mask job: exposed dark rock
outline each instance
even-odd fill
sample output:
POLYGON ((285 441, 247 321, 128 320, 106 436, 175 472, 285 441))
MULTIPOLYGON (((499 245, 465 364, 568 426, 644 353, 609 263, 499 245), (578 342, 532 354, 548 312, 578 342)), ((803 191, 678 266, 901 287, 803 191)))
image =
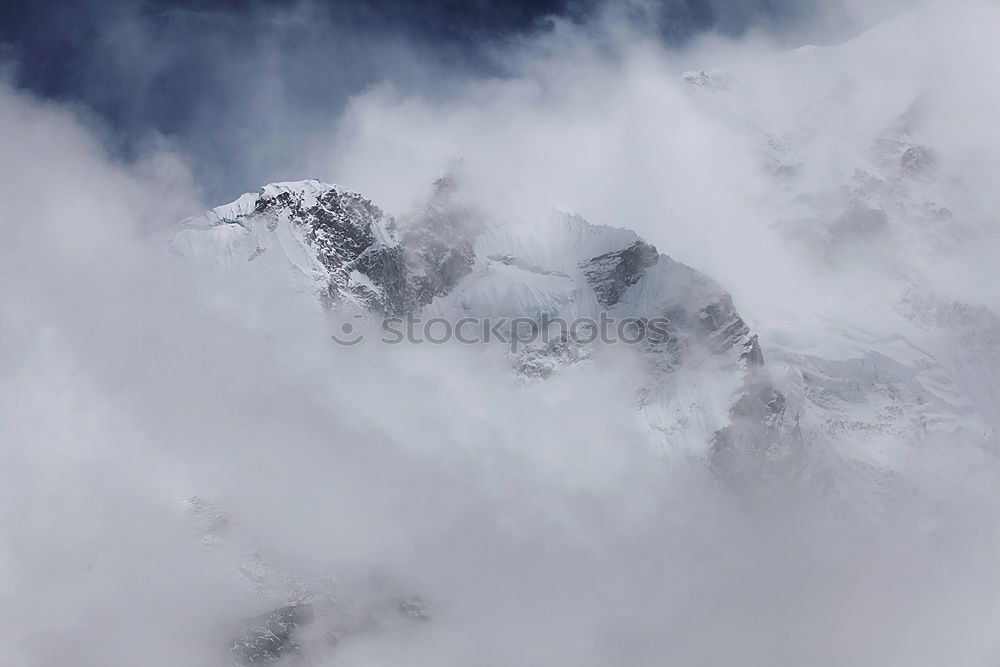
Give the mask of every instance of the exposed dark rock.
POLYGON ((279 215, 285 214, 292 223, 302 229, 306 239, 330 274, 330 279, 319 297, 325 307, 335 307, 349 293, 374 311, 395 314, 402 312, 406 290, 403 254, 397 245, 381 241, 377 236, 376 227, 384 227, 390 235, 394 235, 395 222, 378 207, 359 194, 331 187, 308 202, 302 192, 285 191, 269 196, 261 193, 252 214, 271 217, 276 225, 279 215), (354 270, 364 275, 374 288, 350 279, 354 270))
POLYGON ((352 263, 351 268, 357 270, 369 278, 373 284, 381 288, 381 293, 372 294, 367 288, 354 288, 354 294, 360 299, 368 301, 371 309, 385 314, 398 315, 406 312, 408 299, 406 273, 403 252, 399 247, 371 246, 352 263))
POLYGON ((245 635, 234 642, 232 649, 237 664, 249 666, 269 664, 290 656, 301 655, 302 648, 296 637, 298 631, 315 620, 315 612, 312 604, 299 604, 282 607, 263 615, 248 619, 248 628, 245 635))
POLYGON ((716 302, 698 311, 698 321, 699 327, 710 343, 711 348, 716 352, 724 352, 736 347, 741 348, 741 359, 750 366, 763 366, 764 360, 756 336, 751 334, 749 327, 735 310, 731 296, 725 295, 716 302))
POLYGON ((465 276, 471 272, 475 257, 474 245, 476 236, 481 230, 483 224, 475 210, 455 203, 452 198, 456 188, 454 178, 446 176, 436 181, 433 195, 421 214, 410 219, 402 231, 402 245, 406 248, 405 263, 407 274, 407 309, 414 310, 431 302, 435 297, 444 296, 465 276))
POLYGON ((581 263, 581 267, 600 304, 609 307, 617 303, 626 289, 640 280, 647 269, 658 261, 658 254, 655 247, 641 241, 637 241, 630 246, 622 250, 606 253, 581 263))

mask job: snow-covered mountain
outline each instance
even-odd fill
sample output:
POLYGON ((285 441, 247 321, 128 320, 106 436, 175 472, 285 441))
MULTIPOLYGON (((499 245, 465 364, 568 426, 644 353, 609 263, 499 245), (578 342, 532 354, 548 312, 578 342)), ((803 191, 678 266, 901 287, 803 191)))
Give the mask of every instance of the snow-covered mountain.
MULTIPOLYGON (((627 229, 594 225, 578 217, 556 212, 542 222, 506 223, 452 201, 456 185, 450 178, 439 180, 426 204, 397 222, 361 195, 319 181, 273 184, 183 224, 172 240, 171 249, 187 259, 207 259, 220 267, 268 277, 292 290, 309 291, 324 308, 381 314, 489 320, 522 318, 541 324, 545 321, 599 321, 601 314, 619 320, 666 318, 669 335, 662 340, 647 340, 633 349, 645 370, 635 381, 636 405, 647 423, 651 441, 671 452, 704 455, 720 445, 735 415, 751 415, 761 438, 771 439, 783 416, 783 397, 772 389, 757 339, 735 309, 730 295, 710 278, 662 253, 627 229)), ((607 352, 607 345, 595 340, 589 331, 553 327, 553 339, 515 349, 508 360, 517 377, 541 380, 564 366, 607 352)))
MULTIPOLYGON (((287 294, 310 294, 319 310, 372 317, 405 315, 487 321, 523 318, 544 327, 544 321, 599 321, 602 316, 641 323, 663 317, 668 335, 648 337, 639 344, 600 342, 589 329, 555 329, 551 338, 512 349, 506 344, 480 342, 484 354, 509 366, 511 382, 541 382, 577 364, 587 364, 605 355, 636 367, 632 385, 637 420, 643 424, 648 442, 613 443, 622 447, 647 447, 676 456, 700 456, 722 475, 761 453, 781 465, 792 459, 791 439, 783 431, 784 397, 773 388, 757 338, 738 313, 729 294, 710 278, 662 253, 627 229, 595 225, 575 216, 555 212, 545 220, 513 224, 456 202, 454 179, 438 180, 426 203, 397 222, 360 194, 314 180, 271 185, 181 224, 170 244, 175 254, 287 294)), ((241 540, 224 510, 197 497, 189 502, 201 542, 221 567, 256 593, 267 612, 232 627, 233 653, 242 664, 255 664, 302 652, 324 651, 346 636, 426 619, 430 612, 420 596, 384 581, 351 597, 325 581, 305 582, 241 540)))
MULTIPOLYGON (((854 96, 892 77, 860 68, 893 30, 907 30, 905 19, 889 23, 839 47, 806 47, 728 71, 709 69, 683 74, 682 83, 703 113, 754 137, 772 219, 764 234, 811 267, 808 298, 783 299, 790 291, 777 284, 773 301, 746 308, 710 277, 674 259, 628 229, 629 220, 609 220, 605 227, 559 211, 541 219, 507 220, 465 202, 460 175, 437 180, 423 203, 393 219, 362 194, 315 180, 272 184, 179 225, 170 243, 173 252, 281 294, 307 295, 319 310, 349 320, 353 315, 527 320, 542 326, 545 318, 667 320, 668 336, 634 345, 610 345, 568 332, 509 351, 505 344, 479 343, 485 355, 509 366, 512 382, 542 383, 597 359, 618 360, 632 368, 632 402, 646 442, 613 444, 702 460, 720 480, 737 483, 749 467, 756 482, 771 476, 793 484, 823 489, 825 502, 887 510, 879 498, 905 486, 916 453, 932 455, 940 476, 971 466, 1000 447, 1000 318, 989 304, 940 281, 940 266, 960 265, 996 222, 987 208, 970 206, 966 182, 945 157, 930 123, 935 103, 925 90, 904 81, 885 91, 876 113, 843 115, 854 96), (815 82, 815 71, 838 74, 815 82)), ((411 591, 397 590, 363 613, 327 606, 321 588, 287 583, 272 564, 250 558, 264 574, 244 574, 253 582, 268 581, 275 613, 260 619, 238 647, 256 651, 254 642, 300 624, 300 612, 335 634, 348 631, 354 613, 398 621, 394 613, 422 618, 429 612, 411 591)), ((198 502, 199 516, 217 516, 198 502)), ((236 549, 229 562, 248 562, 236 549)))
MULTIPOLYGON (((636 378, 635 397, 652 442, 669 452, 714 457, 737 419, 759 448, 804 441, 866 463, 891 468, 903 449, 955 437, 985 447, 996 442, 1000 320, 988 309, 936 295, 901 252, 899 264, 888 268, 891 301, 864 301, 871 316, 860 319, 817 302, 809 310, 760 315, 761 343, 735 308, 728 293, 708 277, 662 253, 627 229, 594 225, 578 217, 556 212, 542 221, 508 222, 461 204, 452 177, 439 180, 424 205, 396 220, 358 193, 314 180, 270 185, 182 224, 170 245, 183 258, 202 260, 279 289, 309 294, 325 309, 444 318, 565 318, 667 318, 670 340, 635 348, 646 371, 636 378)), ((890 129, 875 138, 870 152, 880 159, 863 174, 859 166, 831 192, 810 193, 791 167, 773 169, 774 177, 807 201, 813 216, 796 222, 776 221, 772 232, 815 253, 820 266, 837 272, 844 247, 880 236, 902 235, 904 248, 926 240, 926 234, 914 234, 914 225, 954 224, 944 204, 926 187, 932 152, 912 138, 915 111, 909 106, 890 129), (912 217, 913 211, 939 211, 934 220, 912 217)), ((565 366, 601 354, 605 346, 557 336, 555 340, 521 347, 509 361, 521 378, 543 378, 565 366)), ((712 103, 752 109, 731 100, 737 93, 733 76, 704 72, 685 76, 699 95, 706 86, 712 103)), ((761 129, 762 162, 774 159, 775 138, 761 129)))
POLYGON ((829 47, 808 46, 730 70, 702 70, 682 77, 701 110, 756 136, 762 172, 767 174, 773 220, 769 230, 789 255, 805 257, 823 294, 785 310, 778 299, 748 319, 758 324, 761 344, 776 384, 807 439, 847 457, 890 468, 904 467, 908 452, 922 446, 971 445, 973 449, 995 449, 1000 439, 1000 317, 958 281, 943 281, 950 268, 976 261, 975 246, 994 239, 995 215, 958 165, 948 161, 942 121, 952 118, 951 102, 929 87, 929 76, 908 77, 891 70, 879 51, 932 17, 915 11, 878 26, 847 43, 829 47))
MULTIPOLYGON (((570 334, 511 350, 506 346, 480 342, 483 351, 511 367, 511 382, 540 382, 606 355, 634 366, 634 407, 647 435, 646 443, 614 443, 702 459, 721 480, 774 478, 823 490, 827 502, 881 508, 880 496, 901 485, 888 448, 938 445, 958 436, 984 446, 991 444, 994 415, 976 408, 980 393, 988 406, 994 367, 978 362, 995 354, 999 328, 988 310, 919 299, 913 291, 878 319, 856 322, 820 312, 802 312, 767 323, 761 345, 726 291, 712 279, 662 253, 628 229, 591 224, 576 216, 556 212, 542 221, 506 222, 459 203, 454 179, 441 179, 424 204, 396 221, 358 193, 314 180, 271 185, 181 224, 170 243, 176 255, 287 293, 309 294, 319 312, 347 315, 441 317, 453 322, 463 318, 565 318, 667 319, 669 336, 635 345, 606 344, 570 334), (879 336, 877 325, 893 333, 879 336)), ((191 504, 203 542, 224 569, 246 582, 269 611, 233 628, 234 652, 249 664, 301 651, 305 641, 324 651, 340 638, 426 618, 430 613, 419 593, 385 583, 347 597, 322 581, 305 582, 233 535, 225 512, 197 498, 191 504)))
POLYGON ((402 257, 394 222, 368 200, 342 188, 313 181, 267 185, 257 194, 246 194, 230 204, 217 207, 200 218, 186 221, 171 243, 172 250, 188 258, 206 258, 223 266, 236 267, 252 263, 259 274, 266 271, 277 284, 310 290, 323 305, 330 306, 348 301, 358 306, 384 312, 393 312, 401 308, 402 280, 402 257))

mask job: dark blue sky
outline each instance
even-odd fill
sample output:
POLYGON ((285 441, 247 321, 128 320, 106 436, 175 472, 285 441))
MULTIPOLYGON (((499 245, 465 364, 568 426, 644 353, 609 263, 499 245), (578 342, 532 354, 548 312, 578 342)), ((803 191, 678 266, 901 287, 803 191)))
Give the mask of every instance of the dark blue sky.
MULTIPOLYGON (((8 0, 0 3, 0 59, 13 64, 13 84, 40 96, 75 104, 105 136, 111 150, 127 158, 154 135, 163 135, 185 154, 212 196, 254 187, 253 179, 279 177, 252 165, 237 165, 220 156, 236 144, 269 135, 285 152, 295 153, 295 137, 307 136, 310 129, 328 125, 350 96, 375 81, 389 79, 404 89, 432 90, 464 76, 496 72, 494 61, 485 55, 489 49, 514 37, 550 29, 552 15, 585 24, 601 0, 359 0, 355 1, 227 0, 216 2, 188 0, 8 0), (279 134, 286 130, 289 117, 299 126, 283 145, 279 134), (262 117, 260 97, 267 95, 269 117, 262 117)), ((737 35, 752 26, 775 31, 802 18, 812 0, 662 0, 636 19, 667 43, 679 45, 706 29, 737 35)), ((275 155, 275 165, 288 165, 294 155, 275 155)))

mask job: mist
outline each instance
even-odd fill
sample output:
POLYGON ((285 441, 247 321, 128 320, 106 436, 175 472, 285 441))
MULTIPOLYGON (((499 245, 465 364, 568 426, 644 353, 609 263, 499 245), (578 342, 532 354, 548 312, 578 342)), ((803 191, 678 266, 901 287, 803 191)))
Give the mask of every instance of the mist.
MULTIPOLYGON (((910 285, 994 310, 997 193, 990 180, 1000 155, 995 39, 1000 13, 994 4, 970 2, 905 7, 840 4, 770 33, 744 17, 677 43, 611 5, 572 17, 553 15, 542 29, 476 45, 472 64, 383 25, 353 35, 308 29, 313 5, 248 14, 211 58, 212 104, 178 121, 177 133, 140 132, 125 141, 87 105, 42 98, 8 80, 0 86, 0 570, 0 664, 173 665, 229 664, 242 622, 285 603, 272 593, 249 590, 221 550, 207 547, 187 499, 201 497, 226 509, 228 550, 258 554, 303 582, 330 581, 353 609, 373 607, 385 590, 426 600, 430 621, 357 632, 311 656, 309 665, 991 665, 1000 660, 996 454, 974 433, 868 458, 810 449, 809 462, 828 483, 807 485, 751 466, 723 480, 703 461, 650 446, 631 394, 632 362, 614 355, 570 368, 541 383, 517 382, 504 362, 465 345, 337 348, 330 340, 331 321, 308 297, 277 294, 237 275, 194 266, 167 253, 168 234, 177 222, 270 181, 315 177, 356 190, 400 218, 425 200, 436 177, 460 168, 464 201, 504 224, 532 224, 557 209, 634 230, 662 251, 709 274, 729 291, 780 375, 789 338, 807 350, 823 316, 870 323, 910 285), (785 230, 817 201, 783 189, 761 166, 762 129, 779 136, 814 135, 800 173, 809 195, 837 188, 845 166, 916 103, 922 112, 921 138, 935 148, 957 226, 840 241, 829 254, 785 230), (733 72, 749 105, 733 115, 685 82, 685 71, 733 72), (309 37, 306 46, 273 40, 276 15, 309 37), (290 93, 313 70, 328 94, 308 98, 290 93), (243 49, 239 34, 259 36, 243 49)), ((117 14, 108 24, 126 53, 150 54, 146 25, 117 14)), ((183 48, 154 51, 125 73, 142 82, 183 48)), ((94 82, 120 96, 121 78, 94 82)), ((148 115, 139 85, 132 114, 148 115)))

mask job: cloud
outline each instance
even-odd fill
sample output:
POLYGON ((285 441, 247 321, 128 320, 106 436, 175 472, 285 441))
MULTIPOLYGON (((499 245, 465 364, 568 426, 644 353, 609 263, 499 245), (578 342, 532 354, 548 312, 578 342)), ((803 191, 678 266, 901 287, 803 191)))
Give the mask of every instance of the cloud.
MULTIPOLYGON (((11 69, 18 87, 86 107, 115 154, 130 158, 142 152, 149 136, 166 136, 188 160, 201 186, 214 199, 226 199, 266 181, 315 175, 301 173, 300 156, 354 95, 387 80, 405 92, 435 93, 471 78, 505 74, 491 54, 548 33, 561 24, 571 24, 598 33, 609 19, 627 24, 633 32, 677 47, 708 33, 734 36, 754 32, 797 44, 806 27, 845 34, 866 22, 842 10, 841 4, 777 0, 677 0, 606 3, 589 0, 566 2, 478 2, 466 7, 447 2, 402 3, 390 0, 339 3, 261 0, 219 3, 209 9, 191 2, 164 0, 143 3, 86 1, 62 4, 58 13, 35 5, 5 9, 0 25, 0 56, 11 69)), ((870 13, 883 1, 860 3, 870 13)))
MULTIPOLYGON (((6 614, 0 660, 20 664, 223 664, 240 619, 267 611, 272 600, 252 596, 230 568, 199 546, 182 500, 197 493, 228 506, 239 539, 307 578, 334 575, 346 591, 363 589, 373 571, 386 572, 432 602, 433 622, 396 633, 372 633, 341 642, 331 664, 496 665, 718 664, 783 665, 991 664, 997 607, 995 461, 947 477, 935 463, 936 452, 915 455, 906 476, 871 477, 867 468, 837 468, 838 480, 878 499, 849 513, 820 491, 751 477, 748 492, 724 486, 697 462, 667 461, 642 445, 626 387, 630 368, 594 364, 536 385, 517 387, 506 372, 464 348, 340 349, 326 340, 326 323, 307 303, 266 300, 235 280, 203 275, 163 253, 163 229, 205 205, 190 156, 160 136, 128 159, 114 156, 80 114, 5 86, 0 89, 0 278, 0 599, 6 614)), ((756 130, 709 109, 678 76, 694 58, 734 69, 767 61, 767 40, 708 41, 676 53, 610 16, 598 28, 564 23, 502 55, 502 76, 469 77, 417 93, 389 82, 352 97, 342 118, 300 120, 299 101, 271 99, 296 56, 271 63, 241 102, 247 117, 267 118, 223 164, 304 165, 403 213, 454 158, 462 156, 470 176, 470 199, 505 219, 529 218, 553 206, 579 211, 595 222, 627 226, 725 283, 754 314, 768 298, 799 303, 822 283, 838 309, 855 283, 840 264, 815 274, 812 255, 770 230, 787 205, 760 167, 756 130)), ((975 5, 971 13, 938 13, 883 33, 843 61, 819 57, 787 75, 809 95, 773 97, 763 111, 777 123, 801 114, 786 102, 848 90, 816 113, 835 135, 811 156, 819 180, 837 168, 839 140, 858 146, 918 94, 931 95, 928 130, 961 173, 977 235, 991 234, 986 176, 967 165, 993 165, 995 93, 984 82, 996 10, 975 5), (944 15, 950 49, 923 53, 944 15), (946 112, 967 109, 961 129, 946 112), (854 88, 837 89, 844 67, 854 88)), ((991 272, 984 260, 958 270, 972 251, 940 270, 958 292, 991 272)), ((246 70, 220 52, 218 77, 240 80, 266 57, 252 53, 246 70)), ((881 249, 850 267, 868 279, 880 272, 881 249)), ((780 85, 762 64, 758 91, 780 85)))

